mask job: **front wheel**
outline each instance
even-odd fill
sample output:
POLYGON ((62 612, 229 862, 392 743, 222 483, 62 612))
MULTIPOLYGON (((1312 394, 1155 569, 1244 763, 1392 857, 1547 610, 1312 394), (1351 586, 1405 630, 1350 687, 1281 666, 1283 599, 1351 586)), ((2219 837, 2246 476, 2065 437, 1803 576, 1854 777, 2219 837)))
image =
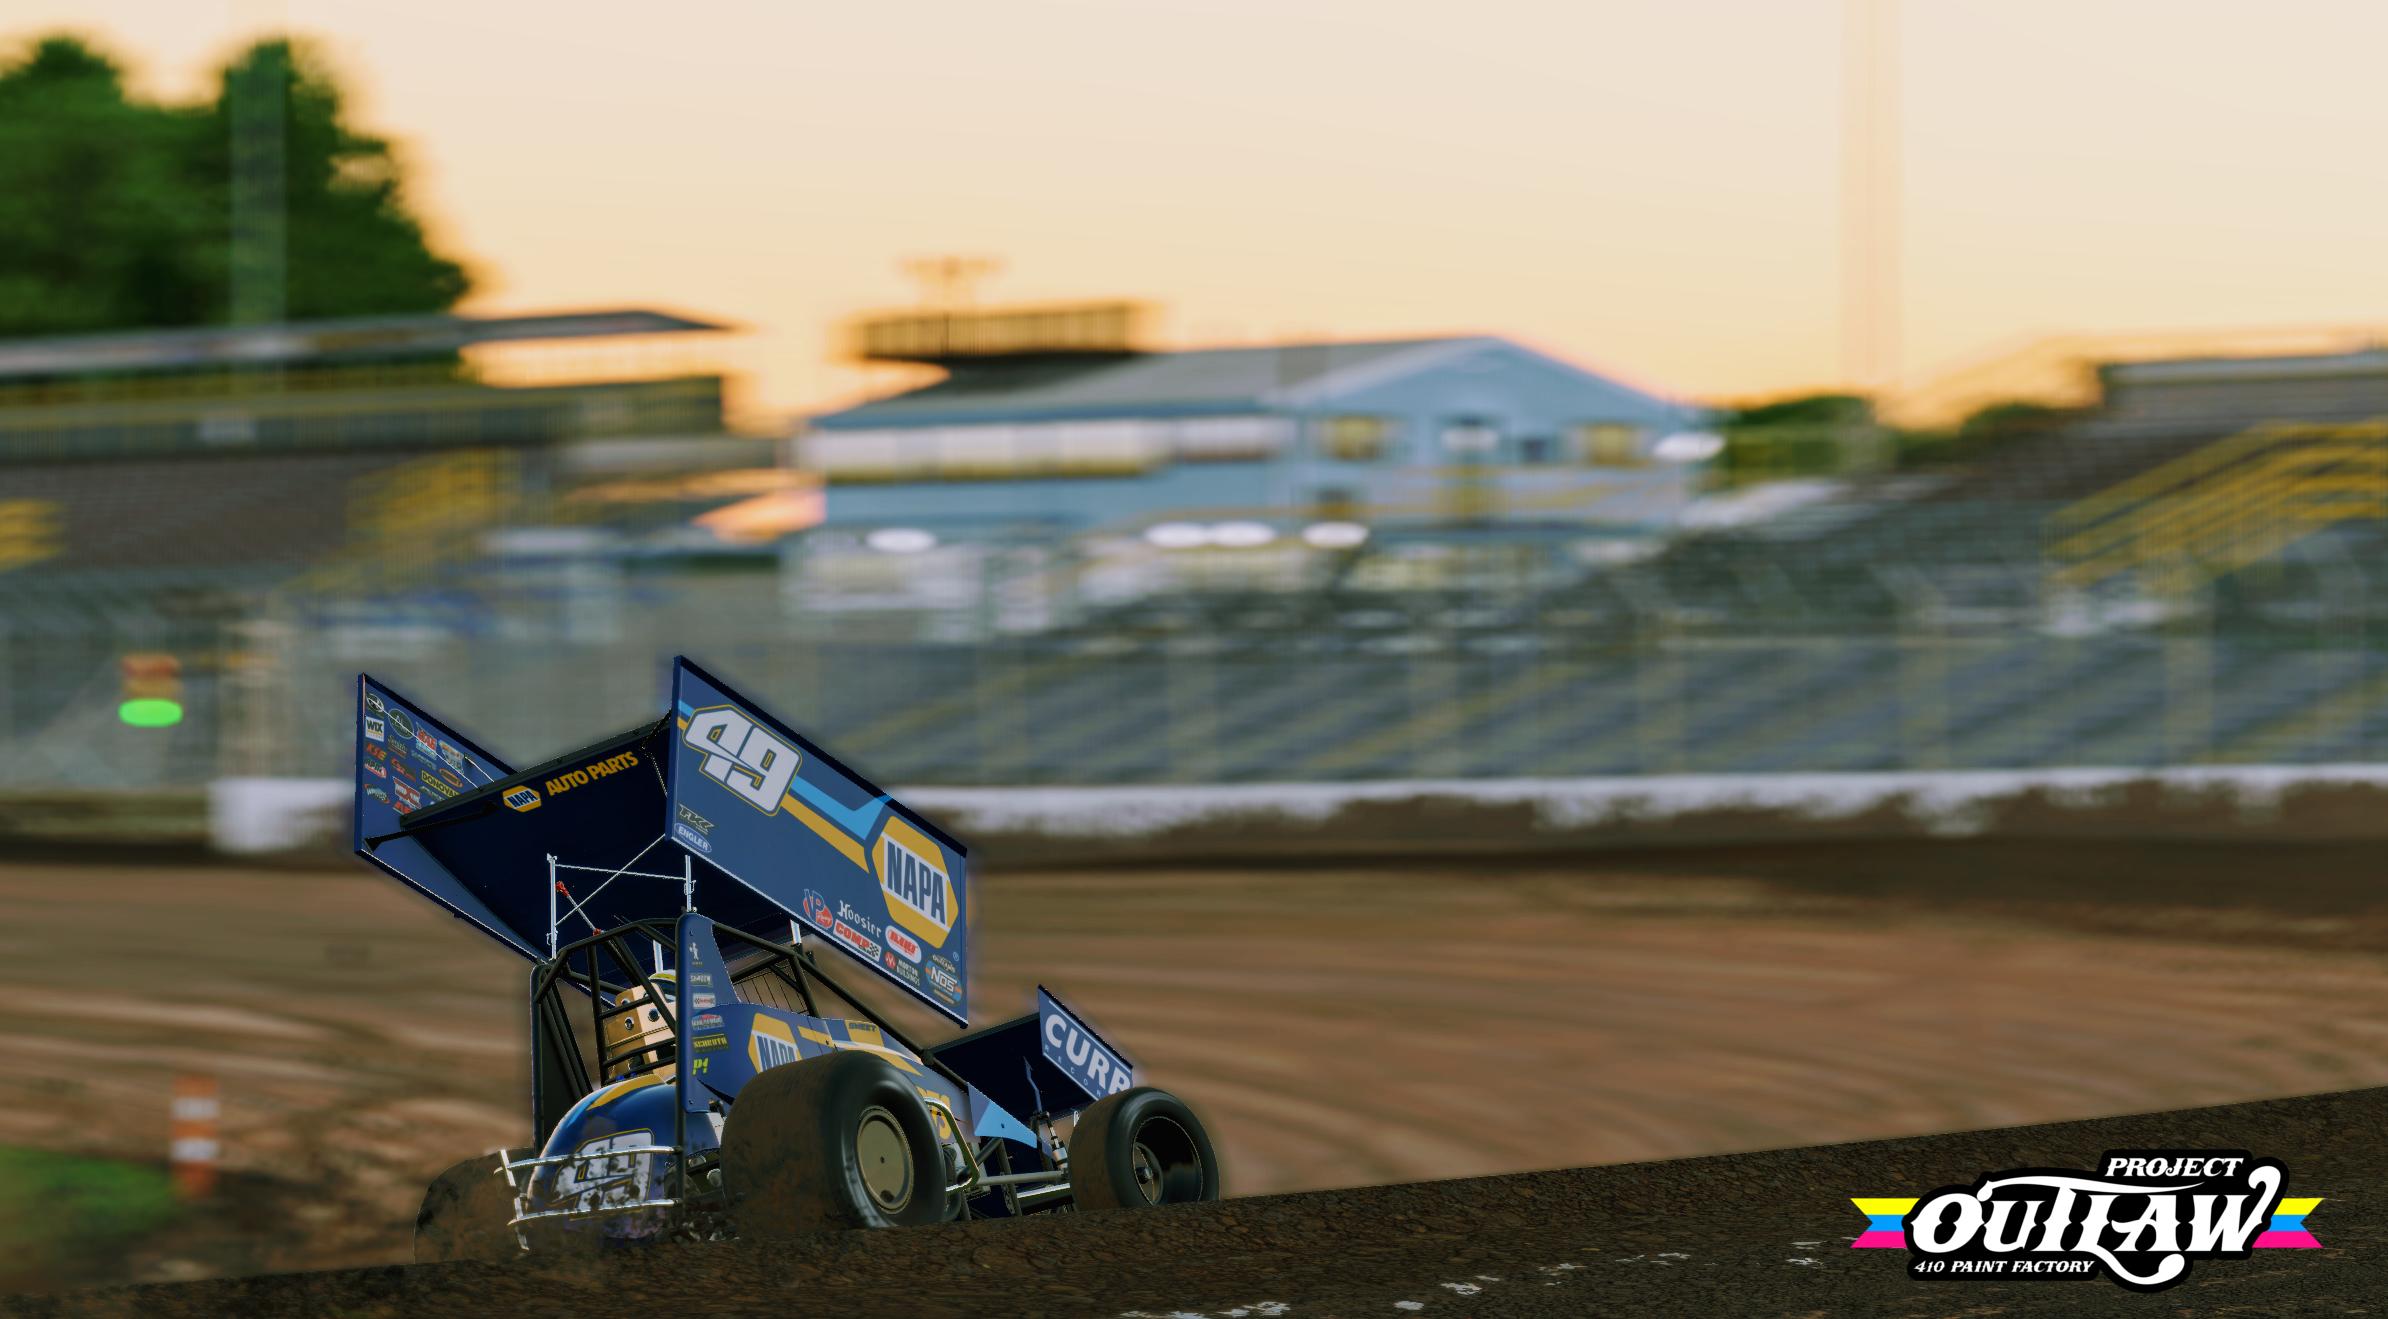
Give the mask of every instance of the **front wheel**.
POLYGON ((1069 1143, 1069 1168, 1074 1206, 1080 1209, 1122 1208, 1218 1200, 1221 1183, 1218 1161, 1204 1126, 1183 1101, 1155 1087, 1135 1087, 1099 1101, 1079 1113, 1069 1143))
POLYGON ((418 1264, 467 1259, 505 1259, 521 1255, 521 1245, 509 1224, 515 1212, 515 1189, 499 1163, 528 1158, 534 1151, 515 1149, 468 1159, 449 1168, 431 1182, 419 1211, 414 1236, 413 1258, 418 1264))
POLYGON ((722 1170, 732 1228, 743 1239, 784 1239, 829 1229, 910 1226, 939 1222, 946 1214, 946 1160, 926 1106, 901 1074, 884 1059, 862 1051, 846 1051, 764 1070, 742 1088, 725 1121, 721 1145, 722 1170))

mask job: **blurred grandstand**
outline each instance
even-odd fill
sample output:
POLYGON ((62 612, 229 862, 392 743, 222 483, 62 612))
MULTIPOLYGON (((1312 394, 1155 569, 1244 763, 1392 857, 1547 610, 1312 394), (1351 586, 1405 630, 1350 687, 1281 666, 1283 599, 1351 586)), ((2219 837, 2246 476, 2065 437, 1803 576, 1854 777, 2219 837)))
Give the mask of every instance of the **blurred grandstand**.
POLYGON ((349 678, 362 666, 424 691, 499 750, 572 744, 650 709, 663 655, 684 649, 765 692, 877 778, 906 783, 1046 784, 2325 762, 2365 759, 2388 742, 2376 568, 2388 562, 2387 353, 2132 361, 2102 370, 2096 402, 1960 466, 1701 488, 1700 414, 1490 339, 1150 354, 1105 334, 969 365, 915 335, 892 350, 945 368, 939 382, 813 421, 793 445, 729 433, 718 375, 675 369, 562 384, 510 382, 480 355, 505 339, 694 335, 705 323, 628 313, 127 336, 0 347, 0 369, 20 382, 0 410, 0 786, 128 788, 199 784, 215 776, 336 774, 345 748, 349 678), (124 727, 116 703, 128 653, 180 657, 185 719, 171 730, 124 727))
POLYGON ((403 645, 423 629, 485 633, 502 617, 537 630, 542 612, 571 621, 568 599, 591 545, 672 551, 688 517, 794 494, 766 439, 740 439, 724 430, 723 377, 678 342, 725 328, 683 317, 635 310, 494 318, 437 315, 12 341, 0 346, 0 703, 1 784, 122 787, 204 784, 240 749, 262 764, 276 760, 270 717, 245 722, 225 705, 245 672, 263 707, 272 707, 275 654, 257 639, 292 625, 345 654, 403 645), (168 727, 124 727, 117 700, 124 656, 173 656, 182 718, 168 727), (571 566, 557 568, 555 547, 576 550, 571 566))

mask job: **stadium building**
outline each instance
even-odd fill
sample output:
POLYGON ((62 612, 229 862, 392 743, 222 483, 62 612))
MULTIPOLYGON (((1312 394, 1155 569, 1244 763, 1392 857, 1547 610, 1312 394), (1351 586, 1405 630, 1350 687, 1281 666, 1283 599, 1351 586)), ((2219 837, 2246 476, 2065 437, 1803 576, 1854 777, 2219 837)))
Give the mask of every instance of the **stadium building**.
POLYGON ((940 381, 814 419, 796 442, 796 464, 825 483, 824 522, 804 540, 796 576, 811 608, 930 608, 1025 572, 1019 562, 1072 564, 1072 601, 1184 588, 1189 562, 1206 578, 1244 576, 1298 586, 1313 555, 1417 541, 1560 545, 1584 539, 1640 539, 1668 531, 1696 489, 1705 449, 1697 411, 1496 337, 1466 337, 1147 352, 1072 327, 1104 312, 1101 307, 1046 312, 1052 326, 1020 328, 1001 346, 913 334, 865 343, 866 357, 941 366, 940 381))

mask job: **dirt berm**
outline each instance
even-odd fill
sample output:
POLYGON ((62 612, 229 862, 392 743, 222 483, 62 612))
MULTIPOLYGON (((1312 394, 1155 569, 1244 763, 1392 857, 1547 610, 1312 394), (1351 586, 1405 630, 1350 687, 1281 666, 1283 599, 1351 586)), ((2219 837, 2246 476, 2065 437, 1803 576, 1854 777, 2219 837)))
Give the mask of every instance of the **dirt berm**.
POLYGON ((2156 1114, 1918 1138, 1484 1178, 1258 1197, 1210 1205, 826 1236, 790 1249, 686 1245, 559 1271, 527 1263, 369 1268, 13 1298, 0 1304, 5 1315, 70 1316, 571 1314, 588 1318, 696 1314, 930 1316, 1311 1316, 1669 1314, 1872 1315, 2164 1313, 2213 1315, 2371 1313, 2388 1285, 2388 1236, 2373 1188, 2388 1180, 2388 1088, 2156 1114), (1998 1169, 2088 1167, 2108 1148, 2245 1149, 2286 1163, 2288 1196, 2325 1198, 2306 1223, 2323 1249, 2253 1251, 2247 1259, 2198 1261, 2184 1283, 2158 1296, 2134 1295, 2103 1279, 1909 1280, 1903 1251, 1848 1248, 1862 1222, 1851 1196, 1915 1196, 1998 1169))

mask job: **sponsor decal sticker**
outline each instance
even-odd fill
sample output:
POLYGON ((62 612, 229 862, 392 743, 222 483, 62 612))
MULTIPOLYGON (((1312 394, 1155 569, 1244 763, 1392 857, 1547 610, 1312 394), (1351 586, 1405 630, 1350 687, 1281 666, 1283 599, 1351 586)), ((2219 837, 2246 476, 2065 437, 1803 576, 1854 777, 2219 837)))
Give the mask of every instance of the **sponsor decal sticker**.
POLYGON ((526 812, 538 808, 542 803, 542 798, 536 789, 527 784, 517 786, 504 793, 502 799, 509 808, 519 812, 526 812))
POLYGON ((363 698, 366 708, 376 713, 386 713, 386 707, 382 697, 368 688, 363 694, 363 698))
POLYGON ((439 740, 437 744, 440 759, 448 766, 453 769, 461 770, 463 766, 463 756, 460 748, 444 740, 439 740))
POLYGON ((700 833, 684 823, 676 823, 673 828, 673 836, 683 844, 701 853, 709 854, 712 850, 712 843, 700 833))
POLYGON ((2131 1291, 2155 1292, 2179 1285, 2200 1261, 2245 1261, 2254 1250, 2320 1248, 2304 1220, 2324 1198, 2283 1196, 2288 1171, 2280 1161, 2241 1150, 2159 1149, 2108 1151, 2092 1170, 2031 1168, 1986 1173, 1969 1186, 1946 1186, 1921 1197, 1856 1197, 1851 1201, 1870 1222, 1852 1247, 1906 1250, 1909 1277, 1919 1280, 2043 1278, 2107 1279, 2131 1291))
POLYGON ((918 987, 921 982, 921 972, 909 963, 898 962, 893 964, 893 968, 897 975, 911 986, 918 987))
POLYGON ((831 925, 833 919, 831 911, 826 901, 818 892, 807 889, 802 900, 802 909, 807 920, 825 929, 831 925))
POLYGON ((385 711, 391 729, 402 739, 410 739, 416 736, 416 730, 403 708, 391 707, 385 711))
POLYGON ((427 730, 418 728, 413 735, 414 744, 426 758, 437 757, 437 739, 427 730))
POLYGON ((832 932, 836 939, 862 954, 864 961, 875 961, 880 955, 879 945, 847 923, 841 920, 833 923, 832 932))
POLYGON ((1132 1067, 1125 1059, 1109 1048, 1042 986, 1038 993, 1040 1041, 1045 1058, 1064 1072, 1093 1100, 1125 1090, 1132 1086, 1132 1067))
POLYGON ((701 1052, 714 1050, 728 1046, 728 1036, 716 1033, 694 1037, 691 1042, 692 1051, 701 1052))
POLYGON ((388 756, 388 752, 385 746, 369 746, 365 749, 369 755, 375 759, 386 760, 388 756))
POLYGON ((576 787, 587 785, 593 781, 637 766, 641 762, 635 752, 624 752, 603 760, 592 763, 548 779, 544 785, 548 796, 557 796, 576 787))
POLYGON ((907 821, 890 816, 871 854, 891 921, 911 932, 929 946, 942 948, 959 915, 957 895, 943 863, 943 849, 907 821))
POLYGON ((362 764, 365 771, 373 776, 388 779, 388 770, 383 766, 369 761, 362 764))
POLYGON ((461 789, 465 786, 465 781, 461 776, 443 767, 439 772, 440 776, 454 788, 461 789))
POLYGON ((923 954, 919 943, 902 929, 896 926, 889 926, 885 932, 885 940, 890 949, 907 960, 916 964, 922 961, 923 954))
POLYGON ((701 1030, 718 1029, 723 1026, 723 1019, 717 1014, 706 1013, 695 1016, 691 1022, 692 1030, 701 1030))
POLYGON ((841 901, 837 908, 836 919, 846 923, 862 933, 874 939, 880 937, 881 927, 877 922, 845 902, 841 901))
POLYGON ((750 1062, 757 1071, 797 1061, 802 1056, 788 1026, 774 1018, 758 1014, 755 1018, 749 1037, 750 1062))
POLYGON ((367 739, 372 742, 380 743, 386 740, 386 724, 383 719, 367 715, 363 721, 364 732, 367 739))
POLYGON ((688 826, 700 835, 709 837, 713 827, 713 822, 687 806, 683 804, 677 807, 677 817, 681 823, 688 826))
POLYGON ((949 998, 958 998, 960 991, 960 984, 956 978, 941 967, 931 967, 928 973, 932 983, 949 998))
POLYGON ((365 791, 369 797, 385 804, 391 801, 390 794, 378 786, 368 785, 365 791))
POLYGON ((399 800, 410 809, 420 807, 421 803, 421 796, 415 789, 402 782, 394 785, 399 800))

